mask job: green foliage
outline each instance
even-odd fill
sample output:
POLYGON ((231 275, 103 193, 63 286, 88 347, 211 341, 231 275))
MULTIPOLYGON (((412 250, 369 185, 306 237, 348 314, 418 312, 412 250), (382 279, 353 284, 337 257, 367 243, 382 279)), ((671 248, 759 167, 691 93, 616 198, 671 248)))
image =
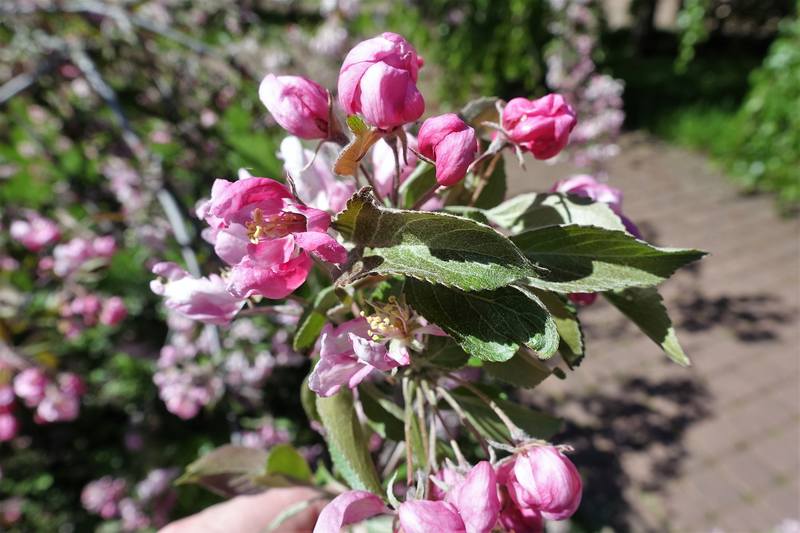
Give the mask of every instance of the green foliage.
POLYGON ((318 397, 316 401, 317 409, 321 420, 327 431, 326 439, 333 463, 352 489, 368 490, 378 494, 382 493, 381 484, 368 450, 366 438, 356 415, 353 402, 353 394, 348 390, 342 390, 335 395, 327 398, 318 397))
POLYGON ((522 344, 546 357, 552 355, 558 347, 558 335, 555 324, 536 296, 521 287, 504 287, 491 291, 467 292, 441 285, 432 285, 421 281, 407 280, 406 291, 410 305, 426 318, 439 326, 452 336, 467 353, 485 361, 506 361, 512 358, 522 344))
POLYGON ((621 231, 615 231, 589 226, 550 226, 525 232, 512 237, 512 241, 519 247, 532 263, 542 269, 536 277, 529 278, 527 283, 534 287, 559 292, 592 292, 630 287, 652 286, 665 280, 679 268, 701 258, 705 252, 687 249, 656 248, 621 231))
POLYGON ((550 369, 540 361, 528 354, 523 350, 518 352, 510 359, 504 362, 486 362, 481 367, 491 376, 502 381, 521 388, 534 388, 548 377, 551 373, 550 369))
POLYGON ((362 190, 350 199, 345 210, 337 216, 334 226, 342 234, 364 250, 363 258, 351 266, 350 271, 338 281, 347 284, 372 274, 401 275, 469 290, 493 289, 504 286, 531 273, 529 264, 510 241, 492 228, 464 218, 438 213, 389 209, 379 206, 368 190, 362 190))

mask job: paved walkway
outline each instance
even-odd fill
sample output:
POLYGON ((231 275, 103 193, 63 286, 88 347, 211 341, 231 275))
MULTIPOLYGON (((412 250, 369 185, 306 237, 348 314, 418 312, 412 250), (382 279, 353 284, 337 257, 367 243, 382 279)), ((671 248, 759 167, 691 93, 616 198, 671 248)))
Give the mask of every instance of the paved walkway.
MULTIPOLYGON (((664 245, 702 248, 712 253, 697 266, 682 272, 662 286, 662 293, 693 365, 687 370, 669 362, 660 350, 603 301, 580 312, 586 326, 588 357, 567 381, 549 380, 534 392, 538 402, 556 410, 571 422, 562 438, 577 447, 575 459, 586 477, 587 488, 581 514, 590 524, 611 525, 617 531, 653 531, 745 533, 770 532, 784 519, 800 519, 800 220, 780 220, 770 196, 739 196, 737 189, 702 157, 636 134, 624 137, 622 154, 609 166, 610 183, 625 190, 624 210, 640 227, 649 241, 664 245)), ((533 162, 526 173, 511 172, 511 194, 546 188, 555 180, 572 174, 567 166, 548 166, 533 162)))

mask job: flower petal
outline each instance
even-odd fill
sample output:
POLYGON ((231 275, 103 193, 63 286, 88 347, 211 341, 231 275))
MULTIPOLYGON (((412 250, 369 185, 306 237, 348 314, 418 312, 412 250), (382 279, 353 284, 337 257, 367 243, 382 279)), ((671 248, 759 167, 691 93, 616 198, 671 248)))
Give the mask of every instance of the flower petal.
POLYGON ((419 500, 415 501, 406 501, 399 506, 399 521, 404 533, 429 533, 433 532, 444 533, 466 533, 466 529, 463 521, 452 504, 441 501, 419 500))
POLYGON ((360 522, 367 518, 388 512, 388 510, 381 499, 370 492, 356 490, 343 493, 335 498, 324 508, 320 514, 315 527, 312 533, 339 533, 343 527, 360 522))

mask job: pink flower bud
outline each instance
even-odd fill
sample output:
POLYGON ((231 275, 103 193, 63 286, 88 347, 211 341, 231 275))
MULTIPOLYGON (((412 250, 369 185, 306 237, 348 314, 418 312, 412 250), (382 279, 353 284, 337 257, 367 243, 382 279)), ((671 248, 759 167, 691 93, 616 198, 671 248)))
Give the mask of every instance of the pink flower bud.
POLYGON ((126 318, 127 314, 127 309, 124 302, 120 297, 114 296, 105 301, 100 316, 100 322, 105 325, 112 326, 116 325, 126 318))
POLYGON ((619 216, 627 232, 637 238, 641 238, 641 234, 637 226, 627 217, 622 212, 623 192, 619 189, 597 181, 593 176, 587 175, 576 175, 569 178, 555 183, 551 190, 553 192, 560 192, 589 198, 596 202, 602 202, 608 204, 611 209, 619 216))
POLYGON ((549 94, 533 101, 523 98, 515 98, 510 101, 503 110, 502 125, 506 131, 510 140, 524 149, 531 152, 536 159, 548 159, 554 157, 567 145, 570 133, 577 122, 575 112, 562 96, 558 94, 549 94))
POLYGON ((582 493, 582 482, 576 467, 562 452, 551 446, 531 447, 516 457, 513 464, 513 470, 508 472, 506 486, 511 497, 520 509, 530 509, 540 512, 545 519, 554 520, 563 520, 573 515, 580 504, 582 493))
POLYGON ((83 379, 77 374, 70 372, 65 372, 58 375, 58 384, 60 389, 64 394, 75 397, 79 397, 86 393, 86 385, 83 379))
POLYGON ((326 139, 329 134, 329 94, 327 90, 312 80, 297 76, 276 76, 269 73, 262 81, 259 87, 259 97, 279 125, 290 133, 304 139, 326 139))
POLYGON ((568 296, 569 300, 577 305, 586 306, 593 304, 597 300, 598 294, 596 293, 570 293, 568 296))
POLYGON ((479 147, 474 129, 466 124, 456 114, 450 113, 427 119, 420 128, 418 138, 419 150, 422 155, 436 162, 436 180, 440 186, 451 186, 465 177, 468 167, 474 160, 479 147))
POLYGON ((411 44, 398 34, 387 32, 374 38, 363 41, 354 47, 347 55, 341 68, 338 83, 339 102, 348 114, 362 114, 367 122, 382 129, 392 129, 403 124, 417 120, 423 113, 425 108, 424 100, 416 85, 419 68, 424 64, 411 44))
POLYGON ((25 214, 27 220, 15 220, 10 224, 9 233, 11 237, 19 242, 30 251, 35 253, 39 251, 43 248, 57 241, 60 237, 60 230, 57 224, 51 220, 43 217, 34 211, 27 211, 25 214))
POLYGON ((34 407, 40 403, 44 397, 49 380, 43 370, 37 367, 30 367, 25 369, 15 376, 13 383, 14 391, 18 397, 22 399, 28 407, 34 407))
POLYGON ((95 238, 92 243, 92 247, 95 254, 100 257, 109 258, 116 252, 116 243, 113 236, 108 235, 95 238))
POLYGON ((0 412, 0 442, 5 442, 13 439, 18 434, 19 428, 19 423, 17 419, 13 414, 0 412))

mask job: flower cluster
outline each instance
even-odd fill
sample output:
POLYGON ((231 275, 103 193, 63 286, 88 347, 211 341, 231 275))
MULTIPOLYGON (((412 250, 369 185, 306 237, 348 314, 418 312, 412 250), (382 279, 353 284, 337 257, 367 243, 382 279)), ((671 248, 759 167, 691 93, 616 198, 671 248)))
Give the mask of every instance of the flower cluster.
POLYGON ((467 472, 453 466, 445 467, 430 478, 430 497, 426 499, 410 499, 398 505, 396 511, 390 510, 379 497, 367 491, 349 491, 337 497, 323 509, 313 533, 337 533, 344 527, 377 515, 396 512, 400 526, 405 533, 426 533, 430 531, 489 533, 499 527, 511 532, 542 532, 544 520, 563 520, 572 516, 579 506, 582 493, 582 482, 575 466, 557 448, 546 446, 530 446, 494 465, 486 461, 479 462, 467 472))

